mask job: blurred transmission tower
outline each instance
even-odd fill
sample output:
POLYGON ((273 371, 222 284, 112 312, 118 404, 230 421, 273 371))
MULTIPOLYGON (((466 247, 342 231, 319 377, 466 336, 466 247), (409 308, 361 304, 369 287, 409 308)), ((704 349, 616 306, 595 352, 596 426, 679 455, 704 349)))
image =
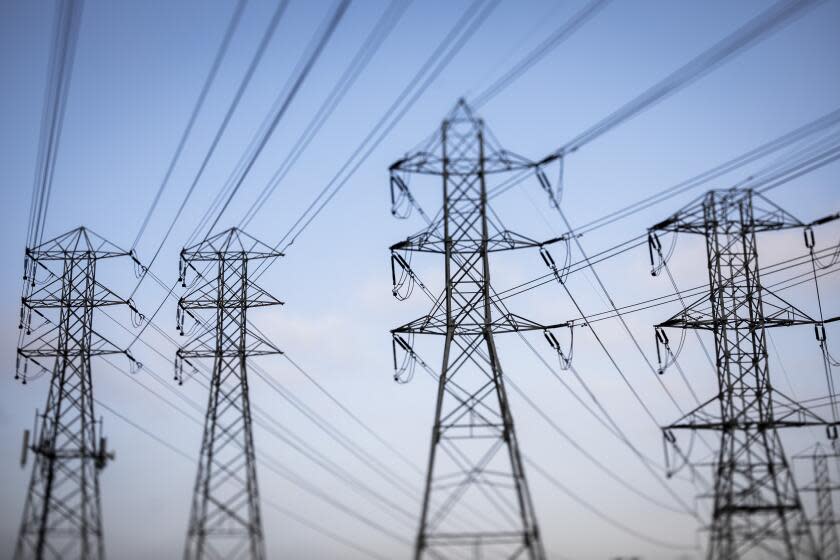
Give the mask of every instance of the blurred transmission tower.
POLYGON ((727 560, 746 558, 814 558, 816 549, 797 487, 777 429, 787 427, 826 426, 829 438, 837 438, 837 427, 784 395, 771 385, 765 328, 819 323, 762 285, 755 233, 807 226, 759 194, 747 189, 712 190, 668 219, 650 228, 651 247, 661 248, 656 231, 697 233, 705 236, 709 292, 657 327, 657 341, 668 343, 662 327, 708 330, 714 335, 719 393, 663 430, 667 441, 678 450, 674 430, 711 430, 720 433, 720 447, 713 466, 715 471, 714 490, 708 559, 727 560))
POLYGON ((442 124, 439 137, 432 139, 423 151, 408 155, 390 167, 394 215, 405 200, 419 209, 408 189, 408 174, 422 174, 442 177, 443 209, 427 229, 391 247, 395 297, 399 297, 401 279, 419 283, 435 304, 429 314, 393 330, 395 367, 397 347, 413 358, 412 342, 414 334, 434 334, 444 338, 443 363, 438 382, 437 399, 423 503, 414 557, 446 558, 472 554, 477 558, 493 557, 541 559, 545 557, 520 452, 494 336, 498 334, 548 328, 509 313, 494 294, 490 282, 490 252, 543 246, 538 242, 507 231, 487 204, 488 179, 508 176, 506 172, 533 170, 535 164, 500 148, 487 139, 492 137, 462 99, 442 124), (444 254, 445 290, 437 297, 432 296, 410 268, 410 252, 444 254), (461 531, 454 520, 469 519, 477 530, 461 531), (494 318, 493 308, 500 311, 494 318))
POLYGON ((176 376, 183 381, 183 366, 198 358, 212 358, 214 362, 197 476, 195 484, 184 558, 189 560, 206 558, 233 560, 244 558, 263 560, 266 556, 260 512, 247 372, 247 357, 282 353, 275 346, 253 332, 247 325, 248 308, 277 305, 282 303, 249 280, 249 262, 281 256, 281 254, 239 230, 232 228, 182 250, 179 271, 180 280, 185 288, 190 269, 196 276, 179 303, 177 323, 183 337, 185 314, 195 320, 198 331, 176 353, 176 376), (212 310, 213 321, 206 321, 193 311, 212 310), (206 270, 213 268, 211 275, 205 278, 206 270))
MULTIPOLYGON (((840 559, 840 537, 838 537, 837 521, 835 518, 832 493, 837 491, 840 487, 832 482, 829 466, 829 459, 833 459, 832 463, 837 464, 840 457, 836 450, 829 453, 824 450, 821 444, 817 443, 810 451, 798 454, 795 458, 809 460, 812 464, 814 480, 811 484, 802 488, 802 492, 814 492, 816 496, 817 515, 811 524, 817 527, 818 557, 824 559, 840 559)), ((833 441, 835 449, 837 440, 833 441)))
POLYGON ((99 434, 95 417, 91 370, 91 357, 114 354, 129 354, 115 346, 93 329, 94 310, 99 307, 126 304, 135 312, 134 306, 95 280, 97 260, 130 255, 82 226, 33 248, 27 248, 20 325, 21 331, 16 378, 26 380, 50 374, 50 385, 45 410, 37 415, 34 433, 25 432, 21 463, 25 464, 28 451, 32 451, 35 457, 15 552, 15 559, 73 558, 104 559, 102 518, 98 477, 100 471, 114 455, 106 450, 106 440, 99 434))

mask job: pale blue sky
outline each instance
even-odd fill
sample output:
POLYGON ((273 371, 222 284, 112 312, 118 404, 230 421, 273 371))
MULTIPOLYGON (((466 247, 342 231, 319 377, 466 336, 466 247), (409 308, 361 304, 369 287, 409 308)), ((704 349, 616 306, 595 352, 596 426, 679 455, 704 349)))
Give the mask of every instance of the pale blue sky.
MULTIPOLYGON (((398 222, 390 216, 387 167, 434 130, 459 96, 479 91, 584 4, 503 0, 484 25, 300 239, 259 283, 287 303, 282 309, 254 312, 255 320, 292 357, 403 453, 425 466, 434 395, 433 383, 421 375, 405 387, 393 383, 389 329, 427 312, 420 296, 400 305, 391 298, 387 247, 422 227, 418 218, 398 222)), ((232 2, 109 2, 89 0, 85 7, 45 238, 84 224, 119 245, 130 246, 165 171, 230 16, 232 2)), ((678 93, 581 149, 566 160, 563 211, 577 225, 697 174, 840 107, 840 0, 830 0, 678 93)), ((481 109, 480 113, 507 149, 539 159, 767 8, 770 2, 613 2, 565 43, 481 109)), ((0 143, 4 266, 0 276, 0 360, 7 366, 0 404, 0 551, 13 548, 30 470, 18 468, 20 436, 47 395, 44 380, 22 386, 12 381, 23 254, 55 2, 0 1, 0 143)), ((465 2, 415 1, 329 121, 248 229, 273 245, 348 156, 465 9, 465 2)), ((116 460, 101 475, 107 549, 112 559, 175 558, 181 556, 195 466, 100 409, 116 460)), ((177 278, 177 253, 239 158, 331 4, 293 0, 205 176, 153 269, 167 283, 177 278)), ((667 513, 631 494, 591 466, 517 396, 511 396, 523 451, 600 509, 636 530, 690 546, 703 540, 691 518, 667 513)), ((385 2, 356 0, 220 225, 238 221, 301 132, 385 6, 385 2)), ((172 218, 241 77, 272 10, 273 2, 252 0, 183 157, 137 251, 147 261, 172 218)), ((670 499, 626 450, 606 433, 514 338, 499 342, 506 373, 583 446, 649 493, 670 499)), ((529 470, 536 509, 551 557, 590 559, 636 554, 649 559, 678 559, 682 553, 648 544, 602 522, 529 470)), ((102 361, 94 364, 96 396, 195 457, 201 429, 102 361)), ((645 453, 661 459, 660 433, 648 422, 594 341, 583 332, 576 340, 575 364, 645 453)), ((405 557, 409 548, 362 525, 259 468, 261 495, 389 557, 405 557)), ((819 395, 824 386, 814 334, 806 327, 773 333, 782 361, 771 351, 771 369, 777 384, 787 388, 782 365, 800 398, 819 395)), ((257 452, 275 457, 337 498, 411 539, 416 527, 369 503, 257 427, 257 452)), ((835 163, 770 192, 771 198, 805 221, 840 210, 840 167, 835 163)), ((421 480, 349 420, 281 358, 260 361, 272 377, 418 486, 421 480)), ((294 432, 386 494, 394 490, 256 380, 252 399, 294 432)), ((646 248, 640 248, 597 267, 617 305, 622 305, 669 293, 667 278, 650 278, 646 248)), ((262 504, 270 557, 313 558, 358 557, 262 504)), ((511 228, 534 238, 550 237, 563 229, 536 185, 528 184, 498 199, 493 206, 511 228)), ((606 321, 598 329, 662 424, 678 416, 618 324, 606 321)), ((590 254, 638 235, 700 193, 693 191, 582 238, 590 254)), ((554 323, 575 315, 561 288, 550 284, 511 302, 515 312, 554 323)), ((701 240, 681 236, 673 265, 677 282, 685 288, 706 282, 701 240)), ((546 272, 536 251, 499 258, 493 272, 499 290, 546 272)), ((804 253, 799 231, 760 237, 760 254, 764 265, 804 253)), ((674 304, 631 315, 627 320, 649 356, 654 357, 652 325, 677 312, 674 304)), ((699 392, 711 396, 715 379, 691 337, 681 361, 699 392)), ((125 296, 135 283, 130 261, 103 264, 102 280, 125 296)), ((569 286, 588 313, 608 309, 589 276, 579 275, 569 286)), ((417 258, 417 270, 433 290, 442 284, 440 260, 417 258)), ((168 382, 172 366, 141 344, 133 352, 168 382)), ((827 315, 840 314, 837 274, 822 283, 827 315)), ((135 299, 144 312, 154 310, 164 293, 147 281, 135 299)), ((813 289, 806 285, 786 293, 804 310, 817 312, 813 289)), ((768 159, 709 185, 726 188, 773 161, 768 159)), ((174 336, 175 306, 168 301, 156 322, 174 336)), ((96 324, 122 344, 131 339, 101 314, 96 324)), ((437 208, 438 187, 416 184, 426 208, 437 208)), ((836 223, 816 231, 821 247, 836 242, 840 228, 836 223)), ((811 433, 784 437, 791 454, 813 442, 811 433)), ((207 397, 196 383, 174 388, 202 405, 207 397)), ((144 339, 168 356, 176 349, 151 331, 144 339)), ((437 341, 425 341, 422 352, 430 364, 439 364, 437 341)), ((675 376, 665 378, 686 408, 692 403, 675 376)), ((146 370, 136 379, 175 400, 146 370)), ((689 483, 672 481, 673 488, 689 502, 695 493, 689 483)), ((531 339, 549 360, 555 360, 537 335, 531 339)), ((840 337, 836 323, 828 336, 840 337)))

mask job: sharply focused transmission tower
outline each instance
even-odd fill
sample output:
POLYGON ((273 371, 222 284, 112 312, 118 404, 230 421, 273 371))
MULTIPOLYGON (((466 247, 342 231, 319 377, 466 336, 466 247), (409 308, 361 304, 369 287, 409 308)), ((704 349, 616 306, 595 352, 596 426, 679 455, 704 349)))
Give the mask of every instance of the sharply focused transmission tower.
POLYGON ((183 365, 196 358, 212 358, 214 362, 200 456, 184 555, 185 559, 262 559, 266 558, 260 512, 247 371, 247 357, 282 353, 276 347, 249 328, 247 314, 249 308, 278 305, 282 303, 249 280, 249 263, 263 259, 279 257, 280 253, 233 227, 182 251, 179 274, 182 285, 189 290, 180 300, 177 320, 182 336, 186 314, 193 318, 198 332, 176 352, 176 370, 178 378, 183 380, 183 365), (201 310, 213 310, 213 320, 205 322, 200 316, 201 310), (187 277, 195 276, 189 288, 187 277), (204 268, 213 270, 207 277, 204 268))
POLYGON ((101 423, 95 419, 90 358, 110 354, 126 354, 93 329, 93 319, 96 308, 122 304, 132 305, 95 280, 98 260, 130 255, 85 228, 81 227, 33 248, 27 248, 20 325, 21 343, 18 349, 18 378, 24 380, 50 374, 50 385, 45 410, 36 416, 35 434, 24 433, 23 465, 30 450, 35 457, 15 553, 15 559, 73 558, 104 559, 102 519, 98 478, 99 472, 113 456, 106 448, 106 440, 101 435, 101 423))
POLYGON ((795 458, 811 460, 813 471, 813 483, 802 488, 802 492, 814 492, 816 496, 816 519, 812 520, 812 525, 817 527, 817 535, 818 557, 824 559, 840 558, 840 539, 837 526, 838 522, 835 518, 832 494, 837 491, 840 487, 832 482, 829 466, 829 459, 836 465, 840 456, 836 450, 827 453, 819 442, 808 452, 799 454, 795 458))
POLYGON ((461 100, 440 127, 440 133, 424 151, 410 154, 390 167, 395 216, 403 200, 415 204, 408 187, 408 174, 436 175, 442 178, 443 210, 427 229, 391 247, 395 286, 394 293, 399 297, 400 279, 419 282, 409 266, 409 251, 444 254, 445 290, 435 298, 431 313, 393 330, 395 358, 398 348, 413 356, 412 339, 415 334, 435 334, 444 337, 443 363, 439 377, 435 415, 420 524, 416 542, 415 557, 461 557, 466 552, 482 558, 491 557, 541 559, 545 557, 520 452, 494 336, 501 333, 550 328, 523 319, 502 308, 490 285, 490 256, 492 252, 543 245, 506 230, 487 204, 488 183, 514 172, 532 168, 534 164, 491 143, 484 125, 461 100), (459 530, 458 520, 469 519, 476 530, 459 530))
POLYGON ((837 428, 782 394, 770 382, 765 328, 819 323, 762 285, 758 260, 756 233, 807 226, 759 194, 749 190, 728 189, 711 191, 650 230, 653 242, 657 231, 698 233, 705 236, 709 285, 709 292, 657 327, 657 339, 667 340, 660 330, 664 327, 709 330, 714 336, 719 393, 664 429, 666 439, 676 446, 675 430, 712 430, 720 434, 720 448, 714 464, 715 477, 708 557, 714 560, 778 557, 789 558, 813 558, 816 550, 795 482, 777 430, 786 427, 826 425, 829 438, 837 438, 837 428))

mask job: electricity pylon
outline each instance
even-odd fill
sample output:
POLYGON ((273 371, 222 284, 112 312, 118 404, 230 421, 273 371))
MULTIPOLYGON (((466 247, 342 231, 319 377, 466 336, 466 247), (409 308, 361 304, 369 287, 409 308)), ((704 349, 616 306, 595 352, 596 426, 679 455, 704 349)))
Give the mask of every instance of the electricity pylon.
POLYGON ((403 199, 415 203, 408 189, 407 173, 440 176, 443 184, 443 211, 425 230, 391 247, 396 296, 400 297, 398 276, 418 280, 409 266, 408 252, 444 254, 445 290, 435 298, 431 313, 393 330, 395 367, 397 347, 414 356, 411 338, 416 334, 434 334, 444 338, 443 362, 440 374, 423 503, 415 550, 416 560, 427 555, 434 558, 459 557, 467 550, 480 557, 544 559, 545 555, 522 462, 494 336, 503 333, 550 328, 524 319, 505 310, 493 293, 490 278, 490 253, 504 250, 539 247, 543 244, 508 231, 490 211, 487 202, 488 183, 513 172, 533 169, 534 164, 489 142, 484 125, 461 100, 443 123, 434 146, 406 156, 390 167, 394 215, 403 199), (471 531, 458 530, 455 520, 467 518, 479 528, 471 531))
POLYGON ((720 447, 715 462, 714 490, 708 559, 727 560, 755 557, 813 558, 816 550, 789 463, 783 449, 778 430, 785 427, 826 426, 830 438, 837 438, 837 428, 781 393, 770 382, 765 328, 819 323, 762 285, 758 260, 756 233, 807 226, 753 190, 712 190, 651 229, 651 243, 657 247, 656 231, 697 233, 705 236, 709 292, 657 327, 657 340, 668 341, 661 328, 706 329, 714 334, 717 377, 719 393, 663 430, 666 439, 676 447, 675 430, 711 430, 720 433, 720 447))
POLYGON ((183 380, 183 365, 193 359, 212 358, 214 362, 201 449, 184 555, 185 559, 230 559, 247 558, 260 560, 265 558, 264 537, 260 513, 246 359, 255 356, 283 353, 248 327, 247 312, 249 308, 277 305, 282 303, 249 280, 249 263, 282 255, 235 227, 182 250, 179 275, 183 286, 187 288, 187 276, 193 271, 195 277, 186 294, 180 298, 177 319, 179 329, 183 336, 185 314, 194 319, 199 331, 176 352, 176 375, 183 380), (213 310, 213 321, 206 321, 199 315, 202 310, 213 310), (196 265, 212 269, 209 278, 196 265))
POLYGON ((829 459, 833 459, 835 464, 840 456, 836 450, 827 453, 819 442, 809 451, 798 454, 795 458, 809 460, 812 464, 814 478, 812 483, 802 488, 802 492, 814 492, 816 496, 817 515, 811 524, 817 527, 817 535, 818 557, 826 560, 835 559, 840 559, 840 539, 837 528, 838 521, 835 519, 832 493, 837 491, 840 487, 832 482, 829 469, 829 459))
POLYGON ((130 255, 83 226, 33 248, 27 248, 20 326, 21 344, 18 349, 18 377, 26 384, 27 378, 50 374, 50 385, 45 410, 37 415, 35 432, 30 439, 28 431, 24 433, 23 465, 30 450, 35 457, 15 553, 15 559, 75 558, 104 559, 102 519, 98 473, 114 455, 106 449, 106 441, 95 418, 91 370, 91 357, 112 354, 129 354, 115 346, 93 328, 94 311, 99 307, 126 304, 135 312, 134 306, 95 280, 98 260, 130 255))

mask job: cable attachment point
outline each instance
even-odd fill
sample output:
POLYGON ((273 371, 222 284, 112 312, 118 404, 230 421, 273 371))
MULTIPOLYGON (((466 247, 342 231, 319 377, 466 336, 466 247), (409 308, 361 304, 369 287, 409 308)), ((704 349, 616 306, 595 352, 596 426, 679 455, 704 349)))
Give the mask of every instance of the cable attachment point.
POLYGON ((143 363, 138 360, 134 358, 129 349, 124 351, 124 352, 129 361, 129 370, 131 374, 136 374, 143 369, 143 363))
POLYGON ((36 274, 38 261, 32 254, 28 247, 26 250, 24 266, 24 285, 26 285, 26 281, 29 280, 29 287, 35 287, 36 283, 36 274))
POLYGON ((396 172, 392 170, 390 178, 391 212, 393 216, 399 219, 407 219, 411 214, 413 208, 420 210, 405 180, 396 172))
MULTIPOLYGON (((413 292, 415 285, 419 285, 423 290, 425 287, 410 267, 410 261, 395 251, 392 251, 391 258, 392 286, 392 295, 401 302, 409 298, 413 292), (399 268, 399 273, 396 269, 399 268)), ((410 260, 410 253, 407 252, 410 260)))
POLYGON ((199 373, 196 366, 189 360, 176 355, 174 366, 174 379, 179 385, 183 385, 185 380, 189 380, 199 373), (184 363, 190 367, 190 371, 187 377, 184 376, 184 363))
POLYGON ((188 288, 193 286, 202 275, 182 254, 181 259, 179 259, 179 271, 178 282, 180 282, 182 288, 188 288), (187 275, 188 269, 192 269, 195 274, 195 278, 191 282, 187 283, 187 275))
POLYGON ((558 180, 556 188, 552 188, 550 181, 543 170, 541 166, 535 167, 535 174, 541 187, 548 196, 551 207, 555 209, 559 209, 563 193, 563 183, 564 157, 558 158, 558 180))
POLYGON ((832 367, 840 367, 840 362, 833 357, 829 351, 825 326, 822 322, 814 325, 815 331, 815 336, 819 346, 823 354, 825 362, 832 367))
POLYGON ((19 352, 16 356, 16 362, 14 380, 18 381, 21 377, 21 356, 19 352))
POLYGON ((831 424, 826 427, 826 435, 829 440, 838 440, 838 426, 835 424, 831 424))
POLYGON ((130 299, 126 302, 129 308, 131 317, 131 322, 134 328, 139 328, 145 321, 145 315, 141 313, 137 307, 132 299, 130 299))
POLYGON ((42 364, 37 360, 24 355, 22 351, 18 349, 16 361, 14 380, 20 380, 23 385, 27 384, 29 380, 35 380, 51 372, 42 364), (30 361, 38 368, 34 375, 30 375, 29 367, 30 361))
POLYGON ((811 226, 806 226, 803 231, 805 245, 808 250, 812 252, 815 245, 815 235, 813 230, 811 226))
POLYGON ((668 262, 673 255, 676 245, 677 236, 676 232, 673 234, 671 244, 667 251, 664 255, 662 244, 657 232, 649 229, 648 238, 648 243, 651 271, 651 276, 658 276, 662 269, 666 267, 668 262))
POLYGON ((409 341, 407 341, 398 334, 393 334, 392 342, 393 362, 395 372, 394 379, 397 383, 404 384, 409 382, 413 379, 418 359, 412 347, 413 338, 414 334, 409 334, 409 341), (400 360, 398 360, 397 351, 398 346, 404 354, 400 360))
POLYGON ((659 254, 661 259, 661 251, 662 247, 658 235, 654 232, 648 232, 648 243, 651 271, 652 276, 656 277, 661 269, 661 262, 657 264, 654 258, 654 253, 659 254))
POLYGON ((133 262, 134 266, 134 273, 136 278, 140 278, 147 273, 148 269, 145 265, 144 266, 136 255, 135 251, 132 249, 130 252, 130 256, 133 262))
POLYGON ((544 336, 551 348, 555 350, 558 356, 560 369, 564 371, 569 370, 571 367, 573 355, 574 337, 574 325, 569 323, 569 330, 570 336, 568 353, 564 353, 560 343, 552 331, 546 328, 543 332, 544 336))
POLYGON ((671 348, 669 339, 664 329, 660 327, 655 327, 655 333, 656 349, 658 364, 658 374, 663 376, 667 369, 677 361, 677 358, 681 352, 684 345, 686 332, 683 328, 677 350, 674 353, 671 348))
POLYGON ((184 317, 184 313, 179 301, 179 305, 176 309, 176 330, 179 332, 180 336, 184 336, 183 327, 184 317))
POLYGON ((558 267, 550 252, 546 247, 541 245, 539 251, 542 258, 547 267, 551 270, 555 278, 560 284, 564 284, 568 276, 571 265, 570 239, 568 237, 564 237, 563 239, 566 245, 566 249, 564 261, 562 267, 558 268, 558 267))

